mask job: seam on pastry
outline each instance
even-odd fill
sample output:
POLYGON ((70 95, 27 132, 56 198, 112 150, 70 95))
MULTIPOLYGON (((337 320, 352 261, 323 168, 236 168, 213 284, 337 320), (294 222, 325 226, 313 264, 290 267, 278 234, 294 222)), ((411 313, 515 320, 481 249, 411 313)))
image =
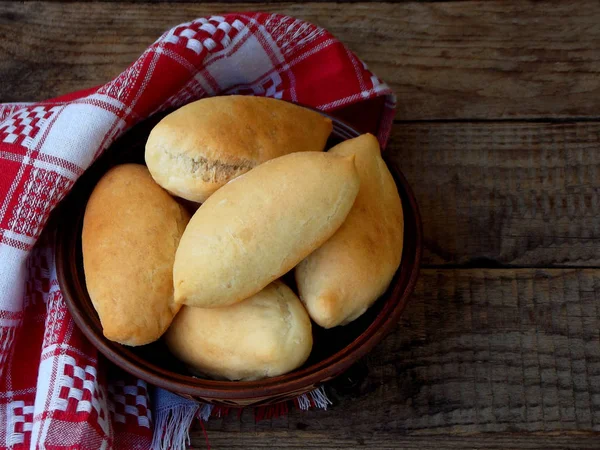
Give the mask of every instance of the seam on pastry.
POLYGON ((163 147, 161 151, 168 157, 182 162, 188 170, 188 175, 194 178, 200 178, 205 182, 220 182, 229 180, 232 176, 236 176, 246 172, 255 167, 255 162, 245 160, 237 164, 224 163, 217 160, 210 160, 202 156, 193 157, 182 153, 175 153, 163 147))

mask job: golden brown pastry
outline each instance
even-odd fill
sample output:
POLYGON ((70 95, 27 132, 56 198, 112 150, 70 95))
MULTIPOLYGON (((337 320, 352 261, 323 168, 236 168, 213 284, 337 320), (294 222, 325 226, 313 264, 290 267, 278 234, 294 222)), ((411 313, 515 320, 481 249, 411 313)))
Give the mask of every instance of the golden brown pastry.
POLYGON ((168 193, 155 183, 145 166, 134 164, 125 164, 112 169, 104 175, 95 188, 88 202, 85 213, 82 236, 83 261, 87 288, 94 307, 100 317, 104 334, 108 339, 131 346, 143 345, 157 340, 167 328, 180 306, 173 303, 173 283, 172 272, 175 254, 181 236, 189 219, 189 215, 168 193))
POLYGON ((261 97, 243 96, 223 96, 203 99, 189 104, 166 116, 152 131, 147 142, 145 156, 148 167, 157 183, 175 195, 196 202, 203 202, 214 192, 230 180, 266 161, 285 154, 301 151, 322 151, 332 128, 331 121, 316 112, 284 101, 261 97))
POLYGON ((355 203, 342 226, 331 238, 298 265, 294 271, 300 296, 313 320, 322 327, 328 328, 348 323, 363 314, 387 288, 400 263, 403 245, 403 234, 404 222, 401 202, 394 180, 381 156, 378 142, 374 136, 368 134, 344 142, 331 149, 329 153, 342 156, 354 155, 361 185, 355 203))
POLYGON ((353 158, 318 152, 300 152, 280 157, 264 163, 225 185, 214 194, 196 211, 184 233, 176 255, 174 268, 175 302, 200 307, 216 307, 234 304, 258 292, 271 282, 287 272, 322 244, 339 228, 351 208, 359 188, 359 181, 353 158))
POLYGON ((183 306, 165 335, 166 343, 173 354, 197 372, 216 378, 232 380, 254 380, 284 374, 302 365, 309 356, 312 346, 312 335, 310 319, 299 299, 286 285, 279 281, 275 281, 250 298, 231 306, 209 309, 183 306))

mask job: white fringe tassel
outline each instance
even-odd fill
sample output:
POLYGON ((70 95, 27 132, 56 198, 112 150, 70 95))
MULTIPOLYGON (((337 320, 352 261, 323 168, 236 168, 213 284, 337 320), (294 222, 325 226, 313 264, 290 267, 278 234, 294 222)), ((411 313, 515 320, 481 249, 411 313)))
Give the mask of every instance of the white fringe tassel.
POLYGON ((155 430, 151 447, 152 450, 186 450, 186 444, 190 444, 189 430, 193 420, 200 406, 198 403, 197 405, 179 405, 173 408, 164 409, 157 412, 155 426, 155 430))
MULTIPOLYGON (((213 409, 213 405, 202 403, 195 404, 178 404, 171 408, 164 408, 157 410, 156 415, 155 430, 151 447, 152 450, 186 450, 186 445, 190 445, 189 430, 195 417, 203 421, 207 421, 210 417, 213 409)), ((327 396, 323 387, 320 387, 310 392, 302 395, 298 399, 298 404, 301 410, 305 411, 311 408, 311 398, 316 408, 326 410, 332 403, 327 396)))
POLYGON ((326 394, 323 385, 310 393, 311 396, 317 408, 327 410, 328 405, 333 405, 333 404, 326 394))
POLYGON ((315 390, 310 392, 306 394, 301 395, 298 399, 298 404, 301 410, 307 411, 311 407, 311 403, 309 397, 310 396, 314 402, 317 408, 327 410, 328 405, 332 405, 333 404, 329 399, 326 394, 323 385, 315 390))
MULTIPOLYGON (((213 405, 204 403, 206 404, 201 404, 201 405, 197 414, 197 417, 201 420, 205 422, 208 420, 211 415, 213 409, 213 405)), ((219 413, 218 417, 220 417, 220 410, 219 413)))

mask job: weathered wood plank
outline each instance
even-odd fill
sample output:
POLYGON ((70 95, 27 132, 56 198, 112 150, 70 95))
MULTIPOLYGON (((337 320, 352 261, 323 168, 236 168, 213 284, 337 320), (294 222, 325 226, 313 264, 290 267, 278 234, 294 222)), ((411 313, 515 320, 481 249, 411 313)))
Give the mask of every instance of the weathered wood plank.
MULTIPOLYGON (((468 440, 465 435, 490 432, 505 433, 534 433, 547 436, 565 433, 600 432, 600 270, 532 270, 442 270, 426 269, 422 273, 413 299, 397 327, 365 360, 369 374, 352 389, 330 387, 329 392, 336 404, 328 411, 291 412, 287 417, 255 423, 250 412, 245 412, 240 420, 235 416, 211 419, 206 426, 214 448, 263 448, 267 446, 298 448, 334 448, 338 446, 373 448, 455 448, 496 443, 495 448, 600 448, 600 434, 593 439, 520 438, 515 435, 468 440), (448 440, 450 434, 463 437, 448 440)), ((202 449, 204 439, 197 429, 194 433, 194 444, 202 449)))
POLYGON ((416 194, 423 218, 425 237, 424 264, 471 264, 478 266, 497 263, 524 266, 546 266, 559 265, 600 266, 600 123, 571 123, 559 124, 537 123, 426 123, 422 124, 396 124, 388 151, 391 158, 404 171, 416 194))
POLYGON ((431 3, 349 3, 342 8, 336 3, 186 4, 98 3, 0 3, 0 101, 38 100, 103 83, 118 74, 167 28, 199 16, 238 10, 263 10, 293 15, 327 28, 366 61, 377 74, 390 83, 400 97, 398 119, 545 117, 599 116, 600 105, 600 3, 588 0, 581 2, 562 2, 478 1, 431 3))
MULTIPOLYGON (((596 435, 584 436, 577 435, 559 436, 525 436, 506 434, 502 435, 450 436, 412 436, 408 437, 385 433, 357 434, 352 438, 342 439, 327 431, 313 432, 290 430, 272 432, 236 433, 213 431, 209 432, 209 440, 212 450, 242 449, 246 450, 263 449, 306 449, 337 450, 341 449, 356 450, 372 449, 407 450, 478 450, 482 449, 515 450, 571 450, 598 449, 600 436, 596 435)), ((192 432, 192 449, 207 450, 205 438, 198 429, 192 432)))

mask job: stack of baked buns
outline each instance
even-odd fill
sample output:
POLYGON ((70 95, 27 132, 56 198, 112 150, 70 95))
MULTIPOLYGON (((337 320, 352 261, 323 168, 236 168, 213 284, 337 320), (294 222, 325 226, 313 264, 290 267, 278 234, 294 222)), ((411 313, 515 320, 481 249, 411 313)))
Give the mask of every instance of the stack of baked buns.
POLYGON ((331 120, 316 112, 287 102, 260 97, 228 96, 204 99, 185 106, 166 116, 152 131, 145 146, 146 165, 126 164, 111 168, 97 184, 86 206, 82 236, 83 259, 87 288, 107 339, 131 346, 145 345, 163 337, 170 351, 197 375, 230 380, 253 380, 280 375, 296 369, 306 361, 313 346, 311 318, 318 326, 329 328, 347 324, 363 314, 387 288, 400 263, 403 243, 403 218, 401 202, 395 183, 381 156, 377 139, 368 133, 324 151, 332 126, 331 120), (296 282, 295 291, 280 279, 293 269, 296 282), (202 204, 191 210, 189 204, 202 204))

